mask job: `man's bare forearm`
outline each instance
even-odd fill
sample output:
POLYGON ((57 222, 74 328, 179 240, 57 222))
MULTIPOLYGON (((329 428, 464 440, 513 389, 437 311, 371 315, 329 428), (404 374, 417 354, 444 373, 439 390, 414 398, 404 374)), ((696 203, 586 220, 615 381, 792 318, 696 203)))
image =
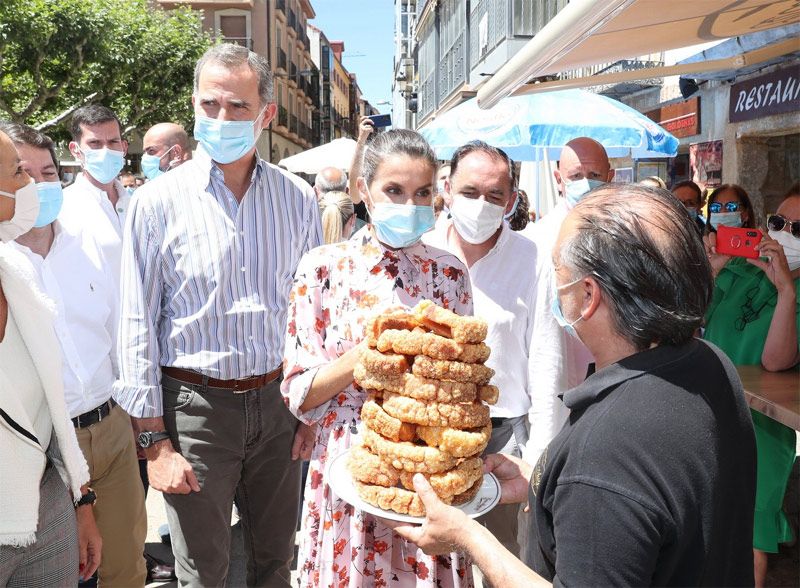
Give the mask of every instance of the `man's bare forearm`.
POLYGON ((548 587, 553 585, 537 574, 505 548, 492 534, 489 530, 473 520, 469 524, 469 528, 465 530, 459 543, 466 553, 468 553, 488 581, 494 586, 515 586, 548 587))

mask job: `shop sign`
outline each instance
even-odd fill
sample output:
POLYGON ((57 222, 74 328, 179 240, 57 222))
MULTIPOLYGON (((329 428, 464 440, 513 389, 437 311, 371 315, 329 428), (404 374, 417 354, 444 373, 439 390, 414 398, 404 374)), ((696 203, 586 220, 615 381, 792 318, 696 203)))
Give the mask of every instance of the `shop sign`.
POLYGON ((796 111, 800 110, 800 64, 737 83, 731 87, 729 109, 729 122, 740 122, 760 118, 765 116, 796 111))
POLYGON ((688 100, 675 104, 671 104, 646 112, 646 116, 660 125, 667 131, 677 138, 687 137, 696 135, 701 132, 700 109, 700 97, 695 97, 688 100))

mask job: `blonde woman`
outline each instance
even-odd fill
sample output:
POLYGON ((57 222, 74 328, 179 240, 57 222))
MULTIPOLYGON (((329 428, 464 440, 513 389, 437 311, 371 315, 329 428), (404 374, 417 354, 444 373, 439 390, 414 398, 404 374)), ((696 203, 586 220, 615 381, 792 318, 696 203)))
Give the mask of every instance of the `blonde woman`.
POLYGON ((323 194, 319 201, 324 240, 326 244, 336 243, 347 240, 352 233, 356 218, 355 214, 354 205, 348 194, 341 191, 331 191, 323 194))

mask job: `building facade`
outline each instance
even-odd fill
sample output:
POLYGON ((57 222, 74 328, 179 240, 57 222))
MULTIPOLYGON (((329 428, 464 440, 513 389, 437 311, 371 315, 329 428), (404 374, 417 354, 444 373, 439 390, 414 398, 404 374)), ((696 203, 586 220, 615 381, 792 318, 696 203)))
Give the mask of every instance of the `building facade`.
POLYGON ((417 68, 416 81, 417 99, 416 124, 421 128, 435 116, 474 96, 478 87, 513 56, 567 4, 567 0, 439 0, 416 0, 414 24, 414 46, 412 52, 417 68))
MULTIPOLYGON (((685 179, 692 179, 702 187, 712 190, 721 184, 733 183, 741 185, 751 197, 759 223, 763 225, 766 215, 775 211, 782 197, 792 184, 800 180, 800 52, 767 62, 734 70, 667 77, 659 87, 646 88, 623 96, 621 100, 654 120, 677 137, 680 143, 677 157, 657 162, 639 161, 635 163, 639 177, 656 171, 669 185, 685 179)), ((740 53, 742 45, 798 36, 800 24, 728 40, 690 57, 686 61, 708 60, 740 53)), ((685 60, 686 52, 666 52, 666 65, 685 60)))
POLYGON ((395 0, 395 22, 394 27, 395 43, 394 62, 392 85, 392 108, 393 128, 416 129, 417 87, 417 70, 414 55, 415 42, 414 33, 416 21, 417 0, 395 0))
POLYGON ((271 65, 275 80, 275 96, 278 112, 268 132, 262 133, 257 148, 262 157, 276 163, 281 159, 298 153, 320 143, 320 128, 319 121, 320 79, 319 72, 311 57, 311 43, 306 31, 307 21, 316 17, 310 0, 156 0, 157 5, 165 9, 186 6, 203 12, 203 27, 219 39, 242 45, 267 58, 271 65))

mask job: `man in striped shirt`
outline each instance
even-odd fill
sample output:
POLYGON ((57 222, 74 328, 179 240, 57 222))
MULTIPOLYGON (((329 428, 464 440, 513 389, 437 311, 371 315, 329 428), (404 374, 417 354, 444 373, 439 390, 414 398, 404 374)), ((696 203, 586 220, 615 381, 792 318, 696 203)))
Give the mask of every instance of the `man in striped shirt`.
POLYGON ((266 60, 240 46, 222 44, 211 49, 198 61, 194 79, 195 137, 201 145, 194 159, 160 176, 139 189, 130 213, 123 246, 119 402, 136 420, 140 444, 146 451, 151 486, 164 492, 178 577, 182 585, 209 586, 224 584, 228 572, 231 506, 235 494, 243 525, 248 585, 289 586, 289 571, 299 496, 300 448, 313 445, 310 429, 301 428, 283 404, 279 388, 288 298, 295 269, 304 252, 322 243, 319 214, 314 192, 304 181, 261 160, 255 149, 256 138, 275 116, 271 74, 266 60))

